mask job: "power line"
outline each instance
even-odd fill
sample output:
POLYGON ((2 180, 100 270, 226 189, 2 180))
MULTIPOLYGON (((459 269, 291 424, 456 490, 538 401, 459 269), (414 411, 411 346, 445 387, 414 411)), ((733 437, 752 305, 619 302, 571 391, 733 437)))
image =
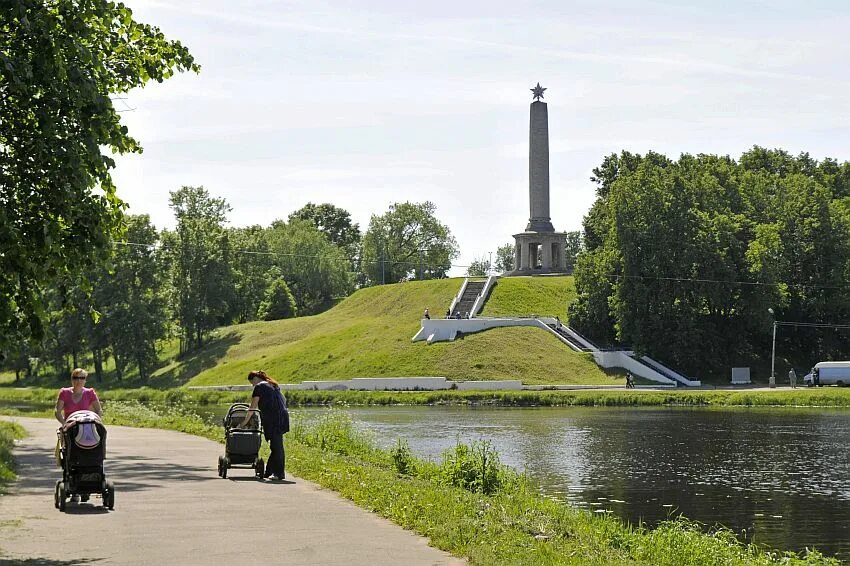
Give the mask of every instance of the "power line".
POLYGON ((738 280, 725 280, 702 278, 675 277, 650 276, 615 274, 606 274, 602 276, 612 279, 633 279, 655 281, 684 282, 716 284, 748 286, 777 287, 782 285, 792 288, 806 288, 829 289, 840 290, 847 289, 850 285, 826 285, 797 283, 777 282, 744 281, 738 280))
MULTIPOLYGON (((265 252, 250 250, 237 250, 229 250, 234 253, 253 255, 259 255, 298 258, 319 259, 324 259, 332 261, 344 261, 348 263, 359 263, 378 264, 385 263, 395 265, 404 265, 416 267, 420 265, 420 261, 401 261, 393 260, 389 258, 385 259, 365 260, 360 257, 348 258, 350 257, 337 258, 326 255, 316 254, 282 253, 284 252, 265 252)), ((124 241, 112 241, 114 245, 132 246, 150 249, 156 249, 161 247, 161 245, 124 241)), ((469 265, 449 263, 449 267, 465 268, 469 268, 469 265)), ((427 267, 434 267, 434 264, 428 263, 422 263, 427 267)))
POLYGON ((819 323, 797 322, 793 322, 777 321, 774 323, 778 326, 797 326, 801 327, 824 328, 836 328, 840 329, 845 328, 850 328, 850 324, 837 324, 819 323))
MULTIPOLYGON (((708 278, 682 277, 647 276, 641 275, 605 274, 604 277, 617 280, 622 279, 692 283, 747 286, 756 287, 778 287, 783 285, 789 288, 800 288, 836 290, 845 290, 850 288, 850 284, 846 285, 830 285, 776 282, 768 282, 712 279, 708 278)), ((383 262, 395 265, 405 265, 415 267, 421 264, 417 261, 397 261, 390 259, 363 260, 361 257, 347 258, 340 259, 318 254, 307 254, 272 252, 265 252, 250 250, 230 250, 235 253, 254 255, 265 255, 283 257, 320 259, 324 258, 333 261, 344 261, 352 263, 360 263, 379 264, 383 262)), ((159 246, 155 244, 146 244, 134 242, 122 241, 113 244, 143 247, 155 249, 159 246)), ((468 268, 472 265, 450 263, 449 268, 468 268)), ((428 267, 433 267, 433 264, 424 263, 428 267)))

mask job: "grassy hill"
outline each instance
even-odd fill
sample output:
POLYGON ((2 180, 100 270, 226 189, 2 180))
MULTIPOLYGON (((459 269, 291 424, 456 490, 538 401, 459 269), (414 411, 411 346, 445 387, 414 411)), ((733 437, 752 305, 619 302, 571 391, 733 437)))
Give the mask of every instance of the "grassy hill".
MULTIPOLYGON (((463 283, 461 279, 442 280, 409 282, 360 290, 329 311, 315 316, 271 322, 255 322, 221 329, 212 343, 196 356, 164 367, 157 372, 158 378, 193 385, 243 383, 249 370, 261 367, 283 382, 342 379, 357 377, 444 376, 456 380, 521 378, 525 383, 614 383, 614 379, 599 369, 588 355, 573 352, 552 336, 532 328, 504 328, 471 335, 452 343, 427 344, 410 342, 420 326, 420 315, 426 307, 435 313, 443 312, 463 283)), ((558 314, 566 321, 566 302, 574 292, 571 278, 513 278, 500 280, 485 308, 486 314, 558 314)))
POLYGON ((518 277, 500 278, 494 287, 480 315, 496 317, 501 316, 522 316, 535 314, 542 316, 559 316, 563 322, 567 322, 567 306, 575 297, 575 288, 573 276, 539 276, 537 277, 518 277))
MULTIPOLYGON (((589 355, 573 352, 554 337, 538 329, 521 327, 496 329, 466 336, 454 342, 429 345, 410 341, 420 327, 420 317, 426 306, 433 313, 443 313, 462 284, 462 279, 407 282, 359 290, 330 310, 315 316, 268 322, 262 321, 220 328, 202 350, 181 359, 175 357, 175 344, 170 344, 162 353, 163 363, 148 384, 158 388, 182 385, 243 384, 250 369, 263 369, 281 382, 379 377, 442 376, 455 380, 520 379, 527 383, 570 383, 603 384, 616 383, 615 378, 600 370, 589 355)), ((485 315, 558 315, 566 321, 566 304, 574 293, 572 278, 566 277, 502 278, 494 289, 484 311, 485 315)), ((134 376, 119 383, 108 373, 105 387, 142 385, 134 376)))

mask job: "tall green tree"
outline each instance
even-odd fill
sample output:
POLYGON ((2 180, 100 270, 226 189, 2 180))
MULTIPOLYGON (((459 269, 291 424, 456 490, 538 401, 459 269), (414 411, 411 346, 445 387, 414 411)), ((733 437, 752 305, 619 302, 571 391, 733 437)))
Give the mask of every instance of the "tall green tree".
POLYGON ((260 319, 268 321, 295 317, 297 314, 297 307, 295 299, 281 273, 279 268, 273 266, 266 275, 270 283, 263 299, 259 306, 257 315, 260 319))
POLYGON ((224 199, 212 197, 203 187, 186 186, 170 193, 170 205, 175 214, 177 225, 175 231, 163 239, 172 267, 173 302, 181 332, 181 351, 185 352, 200 347, 211 330, 220 325, 229 323, 235 314, 235 292, 232 268, 232 255, 228 235, 224 226, 231 208, 224 199))
POLYGON ((345 253, 310 221, 294 219, 288 222, 275 221, 268 233, 269 250, 274 253, 275 263, 296 300, 297 312, 301 314, 313 314, 329 308, 335 299, 346 296, 353 290, 353 275, 350 271, 350 262, 345 253))
POLYGON ((582 237, 580 231, 571 231, 566 233, 565 240, 565 247, 564 247, 566 263, 566 268, 572 270, 575 266, 578 255, 584 248, 582 237))
POLYGON ((494 261, 495 270, 500 273, 507 273, 513 271, 515 268, 515 245, 511 243, 506 244, 498 247, 495 254, 497 259, 494 261))
POLYGON ((157 352, 162 341, 169 335, 169 315, 167 307, 167 266, 162 251, 158 249, 159 233, 151 223, 148 215, 127 216, 127 241, 133 244, 116 246, 112 268, 109 273, 104 273, 97 283, 93 296, 96 302, 95 306, 101 314, 100 320, 93 326, 89 341, 92 351, 96 372, 100 373, 106 345, 110 347, 119 373, 123 373, 131 365, 137 368, 141 379, 147 379, 157 363, 157 352))
POLYGON ((270 283, 268 272, 276 264, 276 257, 271 251, 269 240, 269 229, 256 225, 242 228, 232 228, 228 230, 229 240, 233 249, 232 253, 234 273, 234 300, 233 309, 236 321, 242 323, 256 319, 259 306, 263 301, 270 283))
POLYGON ((351 221, 351 216, 349 212, 332 204, 327 203, 319 204, 307 203, 305 206, 289 215, 288 220, 306 220, 311 222, 323 233, 328 236, 329 240, 343 250, 348 257, 352 258, 358 253, 361 237, 359 225, 351 221))
POLYGON ((393 203, 385 214, 372 216, 369 227, 363 238, 361 268, 371 284, 392 283, 415 277, 427 279, 446 277, 452 261, 458 256, 457 242, 448 228, 435 217, 436 205, 427 201, 423 203, 393 203))
POLYGON ((46 321, 46 331, 42 342, 43 354, 58 379, 67 378, 73 368, 79 366, 86 350, 87 330, 89 326, 91 313, 86 299, 86 295, 81 288, 65 282, 49 292, 49 314, 46 321))
POLYGON ((483 277, 488 275, 490 270, 490 264, 488 258, 482 258, 475 258, 469 266, 467 270, 467 276, 472 277, 483 277))
POLYGON ((34 340, 42 338, 47 291, 63 282, 87 290, 86 274, 110 253, 110 241, 120 235, 123 204, 117 195, 110 173, 115 163, 110 153, 141 152, 141 147, 122 124, 110 96, 143 86, 150 80, 161 82, 177 71, 199 70, 185 46, 165 38, 158 28, 135 21, 129 7, 107 0, 0 0, 0 201, 0 346, 23 325, 34 340))

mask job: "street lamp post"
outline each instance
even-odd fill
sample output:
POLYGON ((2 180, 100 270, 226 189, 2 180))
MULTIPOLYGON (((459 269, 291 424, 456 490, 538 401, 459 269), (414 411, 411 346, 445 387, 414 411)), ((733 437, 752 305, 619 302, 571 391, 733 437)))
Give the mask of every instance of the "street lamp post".
POLYGON ((771 373, 769 379, 769 388, 775 388, 775 360, 776 342, 777 322, 775 318, 773 309, 768 307, 768 311, 773 318, 772 346, 771 365, 771 373))
POLYGON ((769 380, 769 387, 774 389, 775 385, 775 360, 776 340, 777 324, 774 319, 773 326, 772 353, 771 360, 771 374, 769 380))

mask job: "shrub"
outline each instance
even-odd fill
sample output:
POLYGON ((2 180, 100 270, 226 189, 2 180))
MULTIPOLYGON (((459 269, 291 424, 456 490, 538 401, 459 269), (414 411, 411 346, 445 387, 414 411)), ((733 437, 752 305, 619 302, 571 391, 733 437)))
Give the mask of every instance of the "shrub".
MULTIPOLYGON (((284 279, 280 277, 278 271, 278 276, 273 279, 266 292, 265 297, 258 309, 257 317, 261 319, 268 321, 295 317, 297 313, 296 303, 293 295, 289 287, 284 279)), ((269 274, 273 274, 273 269, 269 274)))
POLYGON ((415 475, 416 471, 415 459, 406 440, 398 439, 396 447, 391 450, 390 452, 393 464, 397 473, 405 475, 415 475))
POLYGON ((508 476, 510 472, 501 465, 498 453, 489 441, 483 440, 478 440, 469 445, 457 443, 454 449, 446 450, 443 455, 443 460, 439 473, 439 477, 444 484, 460 487, 469 491, 491 495, 501 491, 503 487, 510 483, 508 476))

